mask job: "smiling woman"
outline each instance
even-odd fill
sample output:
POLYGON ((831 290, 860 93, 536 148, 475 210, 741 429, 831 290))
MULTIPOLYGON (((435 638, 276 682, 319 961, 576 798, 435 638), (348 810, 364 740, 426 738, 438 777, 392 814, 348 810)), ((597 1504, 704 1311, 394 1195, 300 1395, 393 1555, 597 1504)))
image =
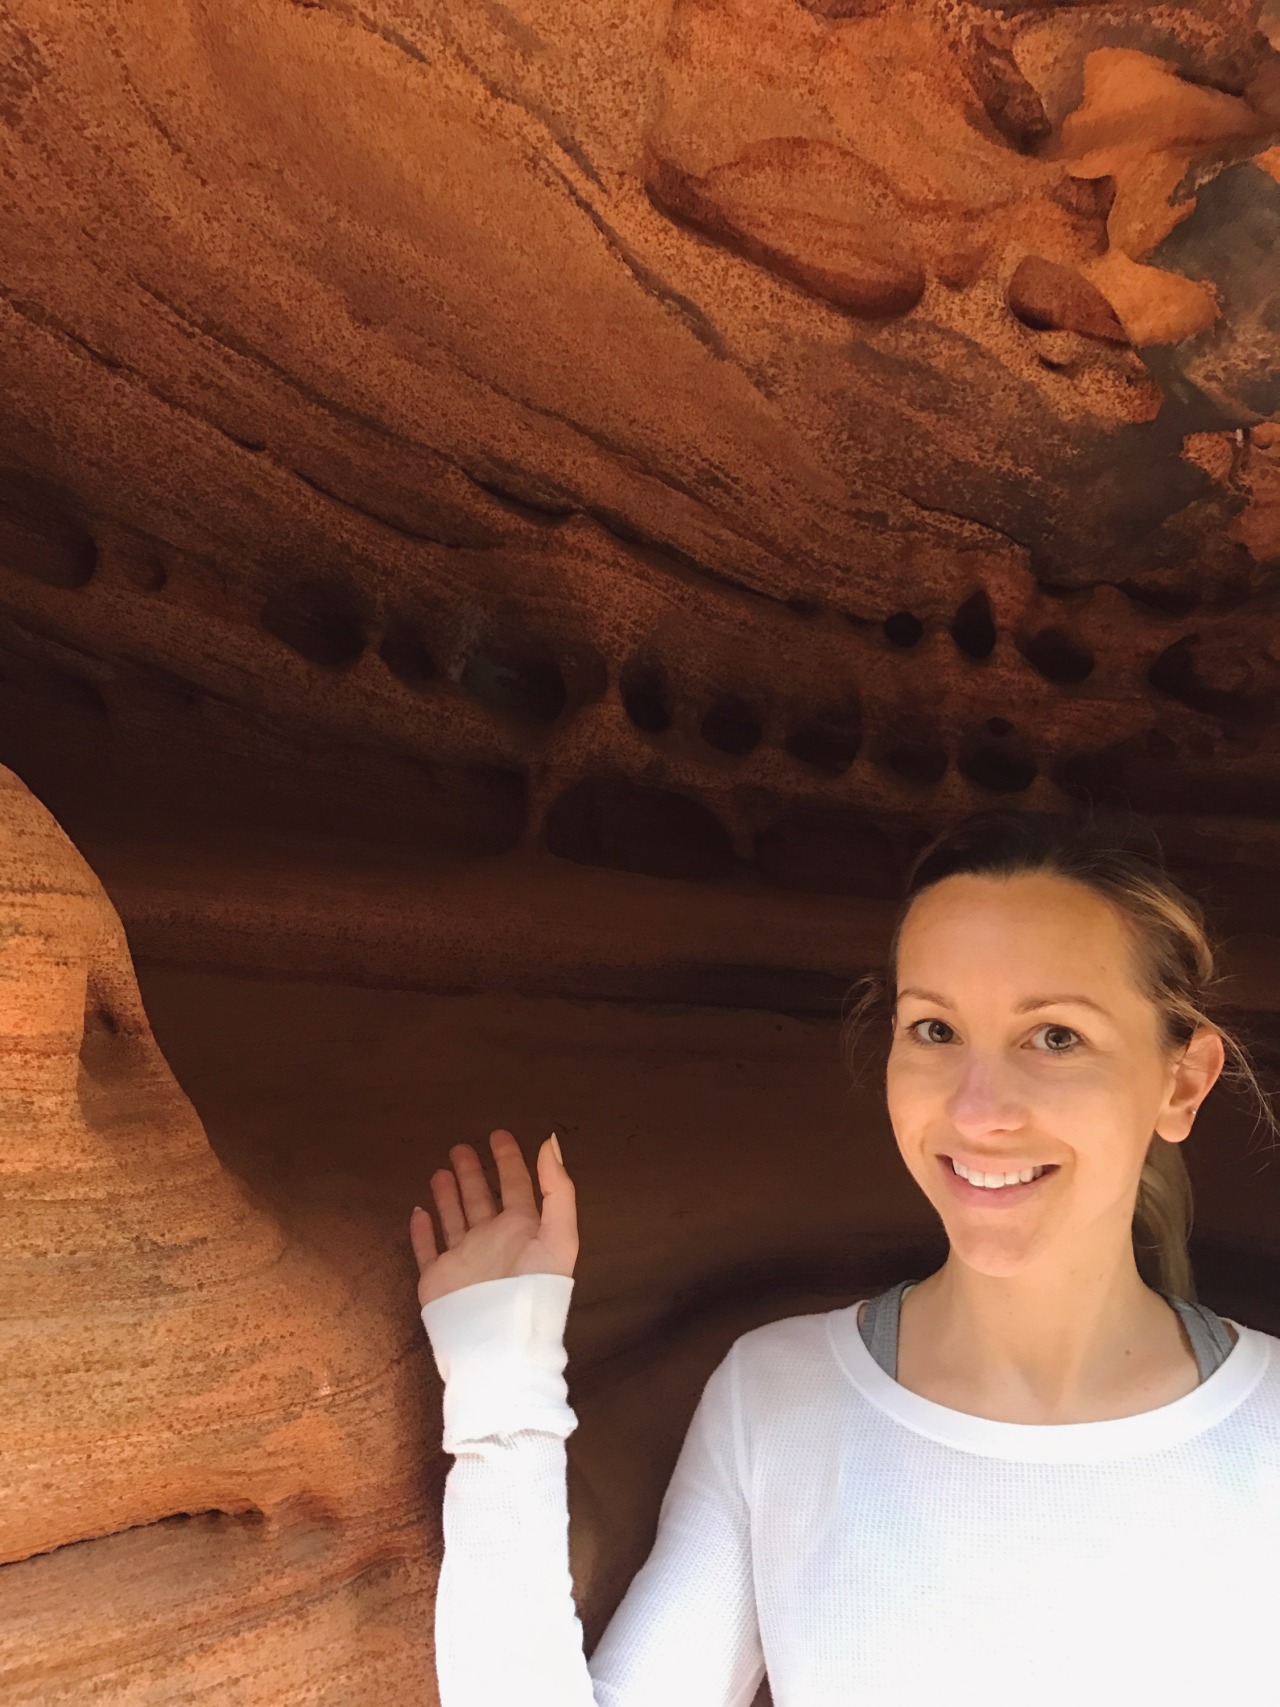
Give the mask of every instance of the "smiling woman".
MULTIPOLYGON (((1202 908, 1167 872, 1153 828, 1132 814, 1096 813, 1084 818, 996 809, 972 814, 920 852, 909 874, 886 965, 858 980, 845 1022, 846 1057, 859 1077, 863 1044, 888 1038, 887 1089, 901 1088, 919 1119, 910 1087, 927 1083, 942 1093, 945 1073, 964 1063, 957 1105, 929 1111, 934 1148, 978 1170, 1064 1161, 1037 1119, 1062 1120, 1071 1097, 1119 1095, 1127 1116, 1150 1116, 1150 1125, 1128 1140, 1143 1152, 1135 1173, 1132 1221, 1137 1268, 1151 1284, 1194 1302, 1195 1290, 1186 1248, 1193 1210, 1189 1178, 1179 1147, 1219 1073, 1250 1097, 1273 1134, 1278 1126, 1242 1044, 1210 1012, 1221 986, 1202 908), (1019 1112, 989 1106, 1017 1085, 1027 1091, 1019 1112), (920 965, 951 970, 950 981, 931 975, 926 989, 913 970, 920 965), (915 1050, 933 1059, 910 1068, 915 1050)), ((1094 1135, 1090 1154, 1116 1151, 1094 1135)))
POLYGON ((890 1033, 885 1078, 891 1120, 903 1160, 943 1221, 950 1247, 946 1263, 926 1280, 880 1299, 859 1320, 869 1344, 879 1328, 877 1313, 902 1311, 894 1332, 898 1381, 921 1395, 991 1419, 1060 1423, 1135 1414, 1198 1386, 1234 1344, 1228 1328, 1196 1301, 1187 1250, 1192 1192, 1179 1147, 1230 1053, 1233 1076, 1255 1092, 1264 1119, 1275 1124, 1241 1045, 1205 1011, 1215 991, 1214 960, 1201 909, 1166 872, 1154 834, 1138 820, 1106 814, 1086 820, 997 810, 973 815, 921 852, 911 872, 886 971, 868 974, 846 1024, 851 1061, 875 1017, 890 1033))
POLYGON ((431 1178, 445 1249, 423 1209, 411 1221, 424 1322, 444 1381, 444 1448, 457 1456, 447 1481, 436 1632, 442 1707, 746 1707, 766 1673, 776 1701, 806 1707, 842 1700, 893 1707, 945 1698, 1064 1707, 1096 1692, 1104 1658, 1108 1699, 1242 1697, 1268 1667, 1280 1501, 1280 1342, 1194 1303, 1185 1241, 1191 1196, 1177 1148, 1225 1064, 1263 1099, 1240 1045, 1208 1015, 1215 970, 1200 908, 1174 884, 1140 826, 1001 811, 974 815, 921 853, 910 873, 886 971, 864 980, 848 1024, 851 1055, 877 1015, 890 1046, 884 1064, 889 1113, 902 1160, 945 1224, 950 1254, 936 1274, 842 1309, 778 1320, 739 1336, 705 1385, 663 1503, 654 1547, 587 1661, 566 1552, 565 1440, 577 1424, 566 1395, 564 1332, 578 1247, 574 1186, 552 1139, 537 1154, 542 1209, 512 1134, 490 1135, 503 1198, 499 1211, 470 1145, 431 1178), (1088 1632, 1044 1659, 1044 1606, 1059 1630, 1088 1632), (1141 1276, 1134 1230, 1155 1238, 1156 1285, 1141 1276))

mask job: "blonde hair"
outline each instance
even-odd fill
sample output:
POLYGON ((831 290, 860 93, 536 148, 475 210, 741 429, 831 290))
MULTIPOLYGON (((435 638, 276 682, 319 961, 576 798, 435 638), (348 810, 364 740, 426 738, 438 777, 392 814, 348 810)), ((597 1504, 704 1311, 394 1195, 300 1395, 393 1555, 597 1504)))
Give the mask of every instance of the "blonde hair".
MULTIPOLYGON (((1169 874, 1155 828, 1135 814, 1093 809, 1083 816, 993 808, 970 814, 921 848, 910 865, 885 967, 868 973, 851 987, 843 1032, 847 1059, 856 1079, 858 1045, 872 1021, 893 1021, 900 939, 911 904, 923 891, 950 875, 1056 874, 1085 884, 1116 907, 1129 930, 1138 984, 1161 1015, 1161 1043, 1168 1052, 1185 1048, 1199 1026, 1209 1026, 1221 1037, 1227 1059, 1221 1077, 1245 1092, 1273 1136, 1280 1130, 1242 1042, 1207 1011, 1218 1002, 1221 985, 1202 907, 1169 874)), ((1193 1217, 1193 1193, 1181 1146, 1153 1133, 1140 1177, 1133 1217, 1135 1259, 1145 1284, 1194 1302, 1196 1296, 1188 1246, 1193 1217)))

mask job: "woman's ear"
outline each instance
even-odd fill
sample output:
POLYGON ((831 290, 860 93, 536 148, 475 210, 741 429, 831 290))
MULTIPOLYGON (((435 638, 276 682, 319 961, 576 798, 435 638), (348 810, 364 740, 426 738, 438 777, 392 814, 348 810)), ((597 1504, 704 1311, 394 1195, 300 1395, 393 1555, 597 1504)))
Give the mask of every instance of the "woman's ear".
POLYGON ((1200 1026, 1186 1047, 1175 1069, 1173 1084, 1155 1125, 1159 1135, 1169 1142, 1181 1142, 1190 1134, 1196 1114, 1218 1078, 1225 1063, 1225 1051, 1220 1034, 1210 1026, 1200 1026))

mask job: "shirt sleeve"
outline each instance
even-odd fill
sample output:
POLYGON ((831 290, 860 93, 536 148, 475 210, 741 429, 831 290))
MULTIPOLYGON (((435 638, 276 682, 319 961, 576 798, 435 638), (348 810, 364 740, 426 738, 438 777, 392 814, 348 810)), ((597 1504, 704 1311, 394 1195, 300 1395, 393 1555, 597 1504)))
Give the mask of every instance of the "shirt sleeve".
POLYGON ((734 1350, 718 1366, 705 1386, 661 1506, 656 1542, 587 1663, 569 1566, 565 1441, 578 1421, 567 1401, 563 1334, 573 1282, 570 1277, 536 1274, 474 1284, 424 1306, 422 1316, 444 1384, 444 1447, 456 1457, 444 1484, 444 1551, 436 1602, 436 1660, 441 1707, 723 1707, 749 1707, 764 1672, 755 1609, 734 1350))

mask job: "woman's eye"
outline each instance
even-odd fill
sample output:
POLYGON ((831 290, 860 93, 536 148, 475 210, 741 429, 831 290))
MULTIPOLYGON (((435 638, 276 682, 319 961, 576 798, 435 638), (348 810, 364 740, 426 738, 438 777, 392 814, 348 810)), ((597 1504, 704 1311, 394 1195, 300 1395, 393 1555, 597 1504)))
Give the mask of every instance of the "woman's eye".
MULTIPOLYGON (((1078 1035, 1073 1029, 1060 1024, 1049 1024, 1041 1029, 1047 1033, 1065 1034, 1070 1039, 1078 1039, 1078 1035)), ((1050 1053, 1067 1053, 1074 1044, 1072 1044, 1065 1048, 1051 1045, 1049 1049, 1050 1053)))
POLYGON ((911 1032, 917 1042, 925 1043, 947 1041, 934 1037, 924 1037, 920 1035, 919 1028, 938 1026, 949 1032, 951 1029, 947 1023, 938 1019, 924 1019, 915 1022, 907 1028, 911 1032))

